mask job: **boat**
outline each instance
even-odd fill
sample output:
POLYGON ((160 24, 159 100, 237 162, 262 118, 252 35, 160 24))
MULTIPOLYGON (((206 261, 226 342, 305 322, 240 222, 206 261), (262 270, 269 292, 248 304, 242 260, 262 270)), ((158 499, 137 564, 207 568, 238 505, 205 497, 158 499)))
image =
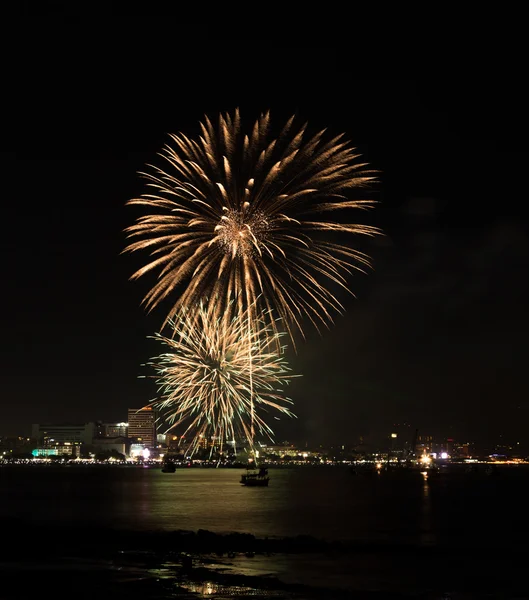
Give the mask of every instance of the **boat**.
POLYGON ((268 475, 268 470, 262 466, 259 470, 249 468, 241 477, 240 483, 245 486, 252 487, 263 487, 268 486, 270 478, 268 475))
POLYGON ((269 483, 268 469, 264 466, 258 467, 257 461, 258 453, 256 450, 254 443, 254 417, 253 394, 250 394, 251 402, 251 425, 248 439, 251 456, 247 465, 246 473, 241 475, 240 484, 249 487, 267 487, 269 483))
POLYGON ((176 471, 176 467, 174 463, 170 462, 167 462, 167 464, 166 462, 161 470, 163 473, 173 473, 176 471))

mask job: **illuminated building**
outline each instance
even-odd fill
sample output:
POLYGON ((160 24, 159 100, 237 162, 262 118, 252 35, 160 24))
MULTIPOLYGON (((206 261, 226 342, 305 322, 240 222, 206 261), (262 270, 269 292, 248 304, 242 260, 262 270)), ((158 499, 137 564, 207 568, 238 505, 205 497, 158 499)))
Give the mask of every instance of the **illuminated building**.
POLYGON ((154 448, 157 442, 156 431, 156 426, 157 412, 150 407, 145 407, 138 409, 128 409, 128 436, 131 441, 147 448, 154 448))
POLYGON ((282 458, 286 456, 293 457, 297 457, 302 453, 293 445, 267 445, 263 447, 263 452, 276 455, 282 458))
POLYGON ((461 443, 452 438, 447 438, 446 443, 441 449, 447 453, 451 458, 458 458, 462 459, 472 457, 475 453, 474 444, 470 442, 461 443))
POLYGON ((32 438, 35 439, 38 447, 49 448, 66 445, 91 445, 96 433, 96 426, 94 422, 80 424, 32 424, 32 438))
POLYGON ((164 437, 166 437, 166 444, 168 448, 169 451, 178 451, 180 448, 180 444, 183 443, 185 444, 185 440, 183 440, 177 436, 173 434, 168 434, 164 437))
POLYGON ((467 458, 472 456, 471 446, 472 445, 468 442, 460 444, 458 443, 454 443, 453 448, 453 456, 461 458, 467 458))
POLYGON ((415 449, 416 456, 420 456, 432 453, 433 449, 433 436, 429 435, 418 435, 416 440, 415 449))
POLYGON ((43 458, 44 457, 54 456, 58 456, 58 450, 55 448, 37 448, 32 451, 32 455, 35 457, 43 458))
POLYGON ((48 443, 47 447, 41 448, 42 447, 37 448, 32 451, 33 456, 38 457, 56 456, 72 458, 80 457, 81 451, 81 444, 79 443, 63 442, 65 443, 58 442, 53 443, 48 443))
POLYGON ((103 423, 99 422, 97 425, 97 438, 107 438, 128 437, 128 423, 124 422, 112 423, 103 423))

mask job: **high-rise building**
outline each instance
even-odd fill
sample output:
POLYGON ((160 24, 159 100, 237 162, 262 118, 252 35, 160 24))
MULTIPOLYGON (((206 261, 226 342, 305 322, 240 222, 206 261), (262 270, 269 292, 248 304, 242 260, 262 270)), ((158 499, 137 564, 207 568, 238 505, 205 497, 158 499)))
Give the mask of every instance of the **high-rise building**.
POLYGON ((156 425, 157 413, 151 406, 138 409, 128 409, 128 438, 134 443, 141 444, 147 448, 154 448, 156 445, 156 425))

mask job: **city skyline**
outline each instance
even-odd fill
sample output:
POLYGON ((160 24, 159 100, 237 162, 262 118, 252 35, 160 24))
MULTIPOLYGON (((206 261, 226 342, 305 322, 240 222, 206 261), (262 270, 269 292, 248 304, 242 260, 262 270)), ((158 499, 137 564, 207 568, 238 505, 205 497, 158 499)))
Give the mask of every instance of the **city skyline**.
MULTIPOLYGON (((470 451, 485 454, 507 450, 524 456, 529 450, 529 439, 500 434, 490 434, 476 438, 463 434, 456 438, 446 432, 434 434, 430 431, 414 427, 409 423, 394 423, 383 433, 379 427, 376 434, 345 436, 345 439, 319 439, 311 440, 290 438, 272 440, 265 435, 256 437, 257 443, 264 447, 287 445, 301 449, 323 447, 347 450, 362 448, 383 451, 388 449, 428 446, 443 447, 466 446, 470 451)), ((39 423, 31 422, 24 430, 14 434, 6 434, 0 430, 0 440, 16 439, 30 441, 39 439, 43 431, 62 431, 61 435, 80 431, 92 433, 94 438, 127 438, 140 442, 147 447, 154 447, 156 444, 153 436, 180 439, 184 448, 191 449, 191 443, 198 433, 186 432, 183 427, 169 430, 158 420, 159 415, 154 407, 127 408, 127 421, 110 421, 92 420, 76 422, 63 420, 55 422, 39 423), (146 439, 144 427, 153 429, 146 439)), ((199 436, 211 442, 221 439, 214 435, 199 436)), ((242 435, 235 438, 243 446, 248 440, 242 435)), ((74 433, 69 442, 78 443, 79 433, 74 433)), ((233 438, 225 438, 226 448, 233 442, 233 438)))
MULTIPOLYGON (((529 249, 525 211, 525 176, 528 153, 523 144, 527 127, 523 91, 514 80, 488 83, 421 80, 349 79, 354 63, 352 54, 328 50, 321 52, 307 50, 293 70, 279 67, 267 89, 244 76, 244 63, 228 75, 217 69, 205 80, 194 61, 179 66, 188 83, 184 97, 170 95, 134 96, 134 85, 123 75, 117 81, 98 53, 66 81, 67 65, 57 60, 46 72, 47 94, 39 97, 25 90, 34 103, 21 125, 13 126, 0 155, 8 199, 2 249, 6 261, 2 302, 4 340, 0 384, 3 411, 2 434, 15 434, 25 427, 28 413, 34 421, 118 420, 128 407, 146 405, 157 393, 150 382, 138 379, 144 363, 157 352, 149 339, 164 320, 161 311, 147 315, 139 304, 153 281, 129 282, 130 275, 141 266, 137 257, 124 255, 125 229, 134 217, 126 202, 143 191, 144 184, 137 174, 159 153, 169 133, 196 134, 202 116, 240 107, 241 115, 251 121, 268 108, 280 124, 294 111, 315 130, 327 127, 331 134, 345 134, 380 176, 369 197, 378 202, 365 221, 384 230, 385 237, 365 242, 364 248, 373 258, 373 271, 354 277, 351 287, 357 298, 343 298, 347 310, 320 336, 312 331, 287 354, 291 369, 302 376, 288 388, 298 419, 273 422, 277 439, 334 439, 386 431, 398 419, 434 433, 436 428, 453 436, 524 435, 529 412, 523 364, 525 340, 529 331, 527 314, 529 249), (337 89, 345 76, 353 92, 347 95, 337 89), (321 79, 315 86, 311 74, 317 70, 321 79), (88 69, 91 63, 98 66, 97 75, 88 69)), ((33 77, 42 78, 39 63, 44 57, 35 57, 33 77)))

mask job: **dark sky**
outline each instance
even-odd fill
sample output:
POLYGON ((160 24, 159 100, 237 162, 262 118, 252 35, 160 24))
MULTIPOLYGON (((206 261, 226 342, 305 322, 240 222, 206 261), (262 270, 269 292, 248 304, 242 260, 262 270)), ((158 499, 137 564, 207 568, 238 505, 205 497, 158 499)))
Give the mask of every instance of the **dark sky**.
POLYGON ((278 127, 294 112, 313 127, 346 134, 381 176, 371 195, 379 204, 364 220, 383 228, 386 236, 362 247, 374 257, 374 272, 355 277, 350 285, 357 297, 327 333, 310 334, 290 363, 301 376, 289 389, 299 419, 278 423, 277 438, 301 441, 353 441, 360 435, 378 437, 404 421, 426 433, 478 440, 498 436, 525 440, 529 415, 526 363, 529 244, 527 220, 527 96, 518 80, 505 76, 481 81, 361 79, 354 50, 302 47, 265 49, 257 43, 241 52, 234 41, 221 51, 213 38, 199 55, 178 46, 172 62, 166 55, 163 68, 142 58, 139 49, 126 50, 133 34, 86 44, 59 17, 48 18, 46 34, 30 38, 31 58, 13 73, 14 93, 2 146, 2 357, 0 369, 1 434, 28 433, 31 422, 125 420, 127 408, 147 403, 154 391, 149 382, 137 379, 153 348, 146 338, 161 325, 161 313, 146 315, 139 304, 151 280, 130 283, 129 277, 145 257, 120 254, 125 245, 123 230, 137 215, 125 202, 145 189, 137 173, 156 156, 170 131, 196 135, 200 118, 238 107, 250 121, 269 108, 278 127))

